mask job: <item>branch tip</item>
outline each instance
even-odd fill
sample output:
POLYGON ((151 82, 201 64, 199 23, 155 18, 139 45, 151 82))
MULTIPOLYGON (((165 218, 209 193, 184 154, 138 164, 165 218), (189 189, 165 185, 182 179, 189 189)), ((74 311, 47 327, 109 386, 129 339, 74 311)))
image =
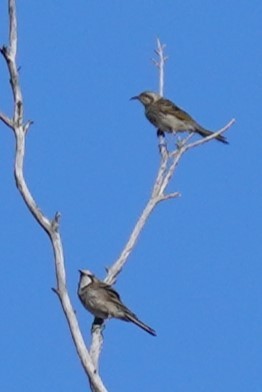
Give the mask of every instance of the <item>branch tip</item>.
POLYGON ((59 296, 59 290, 55 288, 52 287, 51 290, 56 294, 59 296))
POLYGON ((160 201, 163 201, 176 198, 181 197, 181 193, 179 192, 173 192, 175 193, 171 193, 164 195, 161 196, 160 201))
POLYGON ((29 120, 29 122, 28 120, 24 126, 23 125, 23 130, 25 134, 27 133, 30 127, 30 126, 34 124, 34 121, 33 120, 29 120))
POLYGON ((155 66, 159 67, 159 64, 157 60, 153 58, 151 58, 151 60, 154 64, 155 66))
POLYGON ((56 212, 55 217, 56 218, 54 218, 56 222, 60 222, 59 221, 61 217, 62 216, 60 212, 56 212))
POLYGON ((210 136, 208 136, 196 141, 189 144, 184 145, 183 147, 184 151, 188 151, 187 150, 198 146, 208 142, 211 140, 215 139, 218 136, 222 134, 230 128, 236 121, 237 120, 233 119, 229 121, 224 127, 217 131, 212 133, 210 136))
POLYGON ((13 120, 11 119, 3 113, 0 113, 0 119, 4 124, 13 129, 14 127, 13 120))
POLYGON ((60 212, 56 212, 55 216, 51 223, 51 226, 53 230, 58 231, 61 217, 61 213, 60 212))

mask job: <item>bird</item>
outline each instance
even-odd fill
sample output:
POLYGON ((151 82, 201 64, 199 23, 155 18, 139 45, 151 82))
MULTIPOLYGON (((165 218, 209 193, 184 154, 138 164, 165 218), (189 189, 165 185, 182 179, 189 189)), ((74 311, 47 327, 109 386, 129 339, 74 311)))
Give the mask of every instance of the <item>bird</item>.
MULTIPOLYGON (((158 135, 164 135, 164 132, 172 133, 188 131, 197 133, 203 137, 211 136, 214 133, 204 128, 199 124, 186 112, 180 108, 175 104, 171 101, 154 92, 148 91, 144 91, 138 95, 130 98, 132 100, 138 100, 144 105, 146 118, 158 129, 158 135)), ((218 135, 215 139, 223 143, 228 144, 227 140, 223 135, 218 135)))
POLYGON ((80 276, 78 287, 78 296, 83 306, 92 314, 97 318, 104 320, 108 318, 114 318, 133 323, 155 337, 156 335, 156 331, 138 319, 138 317, 125 306, 122 302, 119 294, 109 285, 96 278, 93 273, 88 270, 79 270, 80 276))

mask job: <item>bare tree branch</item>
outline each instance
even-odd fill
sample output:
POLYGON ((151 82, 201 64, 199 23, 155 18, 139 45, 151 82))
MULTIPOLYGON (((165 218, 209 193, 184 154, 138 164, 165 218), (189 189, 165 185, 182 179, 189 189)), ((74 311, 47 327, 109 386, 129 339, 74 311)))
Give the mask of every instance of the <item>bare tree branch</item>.
POLYGON ((54 253, 55 267, 57 286, 54 290, 57 294, 60 301, 69 326, 70 331, 78 354, 83 367, 89 379, 90 385, 93 391, 98 392, 107 392, 107 391, 92 361, 83 339, 74 310, 69 297, 66 286, 66 275, 64 263, 63 248, 61 238, 59 231, 59 220, 60 214, 56 214, 55 218, 51 221, 46 217, 37 205, 27 185, 24 175, 24 171, 23 167, 24 163, 26 133, 32 122, 24 122, 23 113, 23 99, 19 81, 19 76, 16 63, 17 43, 17 28, 16 5, 15 0, 9 0, 9 47, 5 46, 1 48, 1 53, 6 61, 9 73, 14 102, 14 112, 13 121, 1 113, 0 118, 5 124, 14 130, 16 142, 15 163, 14 173, 17 187, 26 205, 34 217, 50 238, 54 253))
MULTIPOLYGON (((159 71, 159 93, 162 97, 164 94, 164 70, 165 64, 168 58, 165 54, 164 52, 166 45, 161 43, 159 38, 157 38, 157 50, 156 48, 155 53, 157 56, 157 60, 155 60, 155 64, 157 67, 159 71)), ((161 155, 163 159, 167 158, 168 153, 165 135, 160 131, 158 129, 157 133, 159 150, 161 155)))
POLYGON ((166 45, 161 43, 159 38, 157 38, 157 48, 155 51, 156 54, 158 58, 159 59, 155 61, 155 63, 159 70, 159 93, 162 97, 164 94, 164 69, 165 63, 168 58, 168 57, 164 55, 164 52, 166 45))
MULTIPOLYGON (((119 257, 111 267, 107 271, 107 275, 104 281, 109 284, 114 284, 118 275, 122 270, 129 256, 133 250, 145 225, 153 211, 159 202, 179 197, 181 193, 177 192, 165 193, 166 189, 172 178, 183 154, 190 149, 201 145, 213 139, 224 132, 232 126, 235 120, 231 120, 225 127, 209 136, 191 143, 188 143, 195 134, 191 133, 178 143, 176 149, 169 153, 167 147, 164 135, 159 131, 159 147, 161 158, 159 167, 150 197, 129 238, 124 248, 119 257)), ((157 39, 157 47, 154 52, 157 56, 157 59, 152 59, 159 72, 159 91, 160 95, 163 95, 164 89, 164 67, 168 57, 164 54, 165 45, 161 43, 159 39, 157 39)), ((103 342, 103 337, 101 333, 101 327, 98 327, 92 335, 91 354, 95 366, 98 367, 99 356, 101 351, 101 346, 103 342)))
MULTIPOLYGON (((118 275, 124 266, 130 254, 133 250, 139 237, 139 236, 147 221, 157 204, 165 199, 161 189, 163 184, 163 181, 165 177, 169 159, 164 136, 159 136, 159 148, 161 155, 161 160, 151 195, 129 238, 124 248, 119 257, 111 267, 107 271, 107 275, 104 281, 109 284, 114 284, 118 275)), ((159 70, 159 74, 160 92, 163 93, 164 83, 164 67, 167 57, 164 56, 164 51, 165 45, 161 44, 159 39, 157 39, 157 49, 154 51, 157 56, 157 60, 153 59, 154 63, 159 70)), ((90 352, 94 365, 98 367, 99 356, 101 351, 101 346, 103 342, 103 337, 101 331, 102 326, 98 326, 92 334, 92 340, 90 352)))
POLYGON ((162 201, 175 198, 179 197, 182 195, 178 192, 175 192, 171 193, 164 195, 161 197, 161 201, 162 201))
POLYGON ((0 113, 0 120, 6 125, 12 129, 13 129, 13 121, 4 114, 2 113, 0 113))
MULTIPOLYGON (((102 325, 94 323, 92 330, 92 340, 89 352, 84 342, 66 287, 66 275, 64 263, 63 248, 59 228, 60 213, 57 213, 53 220, 48 219, 37 205, 26 183, 23 166, 24 162, 26 134, 32 122, 24 122, 23 111, 23 99, 19 81, 19 75, 16 63, 17 41, 17 24, 15 0, 9 0, 9 18, 10 22, 9 45, 0 49, 3 56, 6 61, 9 73, 14 102, 14 114, 12 120, 0 112, 0 120, 14 131, 16 142, 15 167, 15 176, 16 184, 26 205, 34 217, 50 238, 54 253, 55 267, 57 286, 54 290, 60 301, 69 326, 70 332, 83 367, 88 377, 92 391, 97 392, 103 392, 107 391, 98 373, 98 363, 103 344, 102 325)), ((166 145, 165 138, 160 131, 159 135, 160 163, 150 197, 125 246, 119 257, 108 270, 105 280, 108 284, 113 284, 126 263, 129 256, 133 250, 145 225, 153 211, 159 202, 181 196, 179 192, 165 193, 183 154, 189 149, 205 143, 226 131, 234 123, 233 119, 227 126, 208 137, 189 144, 192 134, 188 135, 182 142, 177 144, 177 149, 169 153, 166 145)), ((163 96, 164 86, 164 68, 167 57, 164 53, 164 46, 158 38, 156 51, 157 60, 153 60, 159 71, 159 92, 163 96)))
POLYGON ((216 132, 213 132, 210 136, 202 138, 203 139, 197 140, 197 141, 187 145, 185 145, 185 151, 189 150, 190 149, 201 145, 208 142, 209 141, 216 138, 216 137, 220 135, 226 131, 234 124, 236 120, 234 119, 232 119, 222 128, 216 132))

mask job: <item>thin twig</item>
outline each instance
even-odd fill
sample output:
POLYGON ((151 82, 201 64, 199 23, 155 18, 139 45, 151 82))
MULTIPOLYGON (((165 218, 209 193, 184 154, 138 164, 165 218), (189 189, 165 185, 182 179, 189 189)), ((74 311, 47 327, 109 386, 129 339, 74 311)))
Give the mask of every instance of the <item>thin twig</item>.
POLYGON ((159 59, 159 64, 158 62, 159 68, 159 93, 162 97, 164 94, 164 69, 167 58, 164 54, 164 50, 166 45, 161 43, 159 38, 157 38, 157 47, 156 54, 158 55, 159 59))
POLYGON ((206 137, 203 138, 185 146, 185 151, 201 145, 208 142, 209 141, 216 138, 218 136, 222 134, 230 128, 236 121, 235 119, 232 119, 222 128, 216 132, 212 133, 210 136, 206 137))
POLYGON ((13 122, 9 117, 2 113, 0 113, 0 120, 6 125, 12 129, 13 129, 13 124, 14 126, 13 122))
POLYGON ((161 199, 161 201, 167 200, 179 197, 182 195, 178 192, 173 192, 175 193, 170 193, 162 196, 161 199))
MULTIPOLYGON (((159 93, 162 97, 164 94, 164 72, 165 64, 167 60, 167 56, 165 56, 164 51, 166 45, 161 43, 159 38, 157 38, 157 49, 155 50, 156 56, 157 54, 158 59, 156 62, 157 67, 159 70, 159 93)), ((167 158, 168 151, 167 148, 166 139, 163 132, 158 132, 157 137, 158 135, 158 140, 159 150, 163 160, 164 159, 167 158)))

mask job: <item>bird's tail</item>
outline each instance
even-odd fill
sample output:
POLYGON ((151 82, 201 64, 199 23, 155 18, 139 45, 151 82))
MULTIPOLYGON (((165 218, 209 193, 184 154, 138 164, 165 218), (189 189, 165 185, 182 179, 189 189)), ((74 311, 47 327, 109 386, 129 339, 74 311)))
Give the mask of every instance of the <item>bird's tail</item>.
MULTIPOLYGON (((214 133, 212 132, 207 130, 201 127, 200 127, 196 129, 196 132, 202 136, 202 137, 206 137, 211 135, 214 133)), ((225 144, 229 144, 227 140, 224 136, 220 135, 217 135, 215 139, 225 144)))
POLYGON ((127 313, 126 316, 126 321, 128 321, 132 322, 150 334, 154 336, 156 336, 156 334, 155 330, 150 327, 141 321, 132 313, 127 313))

